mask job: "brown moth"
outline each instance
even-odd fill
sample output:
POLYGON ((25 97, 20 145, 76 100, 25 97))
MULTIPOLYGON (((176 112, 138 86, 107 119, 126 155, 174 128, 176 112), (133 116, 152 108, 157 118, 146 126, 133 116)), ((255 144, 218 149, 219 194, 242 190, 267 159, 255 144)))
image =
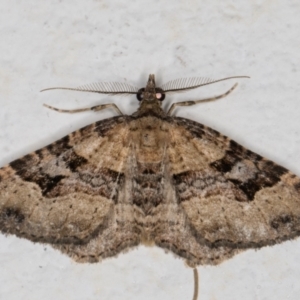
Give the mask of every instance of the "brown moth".
MULTIPOLYGON (((162 108, 162 103, 167 93, 184 91, 228 79, 214 80, 202 78, 177 79, 157 88, 155 82, 154 75, 150 75, 146 87, 139 90, 127 84, 117 83, 101 83, 83 86, 71 90, 110 94, 135 94, 140 102, 138 110, 133 115, 123 115, 116 105, 112 103, 71 111, 48 107, 61 112, 97 111, 109 107, 114 108, 119 115, 82 128, 43 148, 14 161, 0 169, 0 230, 6 234, 12 234, 36 242, 47 243, 79 262, 97 262, 143 243, 161 247, 181 257, 193 268, 199 265, 215 265, 249 248, 259 248, 295 238, 300 234, 300 178, 280 166, 245 148, 211 128, 187 119, 172 116, 175 107, 192 105, 202 102, 219 99, 229 94, 236 85, 223 95, 207 99, 174 103, 166 113, 162 108)), ((193 297, 197 299, 197 282, 193 297)), ((194 268, 195 281, 198 273, 194 268)))

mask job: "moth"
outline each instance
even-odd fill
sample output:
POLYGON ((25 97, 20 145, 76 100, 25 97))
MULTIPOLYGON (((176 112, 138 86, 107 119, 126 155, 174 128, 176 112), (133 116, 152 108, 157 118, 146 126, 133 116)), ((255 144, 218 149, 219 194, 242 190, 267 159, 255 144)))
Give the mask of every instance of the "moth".
MULTIPOLYGON (((168 94, 190 90, 220 81, 238 77, 233 77, 216 80, 200 78, 176 79, 157 88, 154 75, 150 75, 146 87, 139 89, 124 83, 100 83, 65 89, 115 95, 124 94, 136 95, 139 105, 138 110, 131 115, 124 115, 115 104, 111 103, 71 111, 48 107, 61 112, 97 111, 108 108, 116 109, 117 116, 99 121, 72 133, 45 147, 14 161, 0 169, 0 231, 5 234, 11 234, 37 242, 49 244, 79 262, 97 262, 143 243, 161 247, 184 259, 188 265, 194 268, 195 281, 197 281, 196 265, 215 265, 249 248, 259 248, 295 238, 300 235, 300 178, 284 168, 243 147, 229 138, 206 126, 184 118, 173 116, 175 107, 193 105, 222 98, 232 92, 236 84, 224 94, 212 98, 173 103, 167 113, 163 110, 162 103, 168 94)), ((197 299, 197 282, 193 297, 197 299)))

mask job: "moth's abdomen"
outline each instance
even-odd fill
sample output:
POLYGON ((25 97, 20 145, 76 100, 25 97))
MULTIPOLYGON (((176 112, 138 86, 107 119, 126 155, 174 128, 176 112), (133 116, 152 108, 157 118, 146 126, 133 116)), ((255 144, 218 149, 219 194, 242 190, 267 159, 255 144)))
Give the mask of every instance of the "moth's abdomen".
POLYGON ((163 181, 162 174, 141 174, 133 178, 133 196, 132 201, 135 206, 146 216, 151 214, 154 208, 156 207, 164 201, 163 194, 163 181))

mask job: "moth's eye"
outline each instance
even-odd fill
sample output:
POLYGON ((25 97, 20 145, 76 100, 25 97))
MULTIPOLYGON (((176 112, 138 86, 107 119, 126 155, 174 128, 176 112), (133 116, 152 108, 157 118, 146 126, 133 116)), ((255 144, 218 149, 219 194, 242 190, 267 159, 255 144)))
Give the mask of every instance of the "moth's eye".
POLYGON ((144 96, 144 94, 145 88, 140 88, 142 89, 139 89, 136 96, 139 101, 143 100, 144 96))
POLYGON ((163 101, 165 99, 165 95, 164 91, 160 88, 156 88, 156 98, 161 101, 163 101))

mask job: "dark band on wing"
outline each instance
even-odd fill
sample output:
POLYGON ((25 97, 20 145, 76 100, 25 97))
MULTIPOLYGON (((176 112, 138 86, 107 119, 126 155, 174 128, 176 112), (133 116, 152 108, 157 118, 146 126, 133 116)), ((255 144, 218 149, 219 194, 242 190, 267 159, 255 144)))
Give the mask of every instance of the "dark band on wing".
POLYGON ((246 195, 249 201, 253 201, 256 193, 263 188, 267 187, 271 187, 278 183, 281 179, 282 175, 289 171, 283 167, 276 164, 271 161, 266 160, 261 156, 251 151, 246 149, 235 142, 231 140, 229 145, 229 149, 222 158, 210 164, 212 168, 221 173, 239 189, 246 195), (230 173, 237 164, 247 160, 253 162, 257 170, 251 178, 244 180, 242 174, 239 179, 234 178, 230 178, 230 173))
MULTIPOLYGON (((177 193, 179 197, 180 201, 186 201, 193 197, 206 197, 213 194, 223 193, 227 189, 232 191, 237 201, 244 202, 253 201, 257 192, 263 188, 268 187, 272 187, 280 181, 282 175, 288 172, 288 170, 269 161, 264 161, 260 163, 260 167, 252 178, 246 179, 241 178, 241 180, 232 178, 221 172, 212 176, 202 172, 192 171, 185 172, 173 175, 173 178, 177 193)), ((231 170, 233 166, 227 169, 231 170)))
POLYGON ((69 135, 68 135, 55 142, 51 144, 50 144, 43 149, 38 150, 37 153, 40 153, 39 156, 43 154, 41 154, 44 150, 44 149, 48 150, 50 154, 55 155, 53 156, 58 156, 62 153, 73 147, 69 144, 70 140, 69 135))
MULTIPOLYGON (((117 116, 112 118, 102 120, 95 123, 94 131, 98 133, 99 136, 103 136, 110 130, 116 126, 120 124, 124 124, 131 118, 127 116, 117 116)), ((89 132, 91 131, 87 128, 87 132, 89 132)), ((83 131, 84 131, 85 128, 84 128, 80 130, 83 131)), ((90 126, 86 126, 88 127, 90 126)))
POLYGON ((264 158, 263 157, 243 147, 231 139, 229 145, 227 152, 226 150, 224 157, 210 164, 211 167, 216 170, 222 173, 226 173, 231 171, 235 164, 242 159, 248 159, 254 162, 258 162, 262 160, 264 158))
POLYGON ((25 156, 10 163, 11 168, 15 170, 16 174, 20 177, 25 181, 32 182, 36 183, 40 187, 41 191, 44 196, 52 190, 66 176, 59 175, 55 176, 51 176, 47 174, 42 172, 40 167, 38 165, 39 159, 33 154, 29 154, 25 156))
POLYGON ((67 151, 63 156, 63 160, 64 160, 66 165, 72 172, 76 172, 78 168, 88 163, 88 160, 85 158, 75 153, 74 150, 69 150, 71 151, 67 151))
MULTIPOLYGON (((187 119, 176 117, 173 121, 177 126, 181 126, 183 127, 193 136, 199 139, 200 139, 206 134, 205 129, 207 129, 208 128, 203 125, 187 119)), ((218 132, 211 129, 213 131, 217 134, 219 135, 219 133, 218 132)))
MULTIPOLYGON (((61 181, 66 177, 62 175, 52 176, 51 176, 46 173, 42 172, 39 168, 33 172, 32 170, 24 168, 20 168, 22 169, 15 169, 17 175, 20 177, 25 181, 31 182, 35 183, 40 187, 42 195, 45 197, 62 182, 61 181)), ((13 168, 17 165, 18 166, 21 164, 17 162, 15 164, 11 164, 12 169, 13 168)))

